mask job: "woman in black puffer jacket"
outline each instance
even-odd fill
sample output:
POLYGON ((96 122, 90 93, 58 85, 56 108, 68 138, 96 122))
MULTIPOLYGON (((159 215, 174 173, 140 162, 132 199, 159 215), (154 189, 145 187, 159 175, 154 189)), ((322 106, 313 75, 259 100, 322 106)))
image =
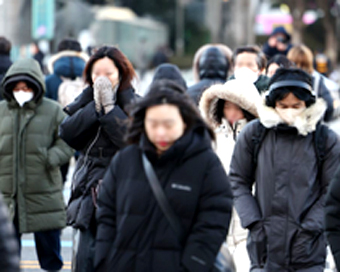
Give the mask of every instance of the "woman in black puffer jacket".
POLYGON ((75 271, 93 271, 94 240, 96 231, 94 214, 95 208, 94 200, 96 188, 101 179, 113 155, 124 146, 123 136, 125 132, 124 122, 128 116, 125 108, 136 96, 130 83, 136 75, 131 64, 121 51, 114 47, 102 47, 91 57, 85 68, 84 74, 89 87, 71 104, 64 109, 69 115, 60 126, 60 137, 73 148, 81 152, 73 178, 71 196, 67 211, 67 223, 80 231, 78 250, 73 263, 75 271))
POLYGON ((159 82, 152 86, 147 96, 134 106, 128 140, 132 144, 119 152, 112 161, 105 175, 99 194, 96 215, 98 226, 96 241, 95 259, 96 271, 135 272, 172 272, 189 271, 202 272, 212 271, 214 261, 220 247, 226 236, 231 215, 232 197, 226 174, 221 163, 211 147, 211 139, 214 138, 213 133, 202 120, 198 112, 187 96, 177 89, 159 82), (153 167, 170 205, 178 219, 182 235, 173 226, 162 211, 152 191, 143 167, 142 154, 146 156, 153 167))

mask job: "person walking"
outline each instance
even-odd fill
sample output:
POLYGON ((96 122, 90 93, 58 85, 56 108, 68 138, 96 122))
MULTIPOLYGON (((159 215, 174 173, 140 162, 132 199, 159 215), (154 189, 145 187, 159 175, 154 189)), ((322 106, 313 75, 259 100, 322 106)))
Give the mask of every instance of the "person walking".
POLYGON ((100 48, 92 55, 85 68, 84 73, 86 81, 89 85, 75 101, 64 109, 68 115, 60 127, 60 137, 66 141, 69 145, 80 152, 72 182, 72 188, 67 210, 67 224, 76 229, 75 236, 72 271, 93 271, 93 261, 96 230, 96 224, 94 215, 95 209, 96 188, 103 178, 106 169, 115 153, 126 144, 123 139, 126 128, 124 121, 129 117, 125 107, 136 98, 131 82, 135 76, 132 65, 118 48, 106 46, 100 48))
POLYGON ((182 87, 169 87, 165 84, 158 82, 153 84, 149 93, 137 103, 133 105, 127 139, 130 145, 116 154, 105 175, 99 193, 96 215, 98 226, 95 255, 96 271, 147 271, 152 272, 211 271, 219 249, 226 236, 231 215, 232 199, 229 183, 221 162, 211 148, 211 142, 214 137, 213 131, 205 124, 192 101, 183 93, 182 87), (162 203, 167 202, 172 215, 171 220, 160 205, 160 196, 153 191, 150 183, 157 183, 163 196, 162 203))
POLYGON ((198 105, 200 99, 203 92, 212 85, 219 83, 223 83, 227 80, 231 67, 231 60, 232 52, 230 48, 225 45, 221 44, 206 44, 197 50, 194 57, 193 62, 193 69, 195 84, 189 87, 187 91, 188 95, 192 98, 194 102, 198 105))
POLYGON ((60 254, 61 246, 60 241, 61 229, 65 227, 66 221, 65 207, 62 189, 62 181, 59 166, 69 160, 74 151, 58 136, 58 128, 65 116, 59 104, 44 97, 45 88, 44 77, 38 63, 32 59, 24 59, 15 62, 6 73, 2 83, 4 100, 0 102, 0 191, 3 195, 15 227, 18 241, 23 233, 34 233, 37 254, 41 268, 50 271, 60 270, 64 264, 60 254))
MULTIPOLYGON (((85 53, 82 52, 81 45, 77 40, 66 38, 61 41, 58 46, 58 53, 51 57, 48 64, 48 69, 50 73, 45 79, 46 89, 46 95, 44 96, 59 102, 64 107, 71 103, 82 91, 85 87, 85 83, 82 78, 82 76, 88 57, 85 53)), ((67 163, 61 166, 61 171, 64 184, 66 182, 69 166, 69 161, 67 163)))
POLYGON ((316 99, 312 86, 312 78, 305 72, 299 69, 291 69, 279 68, 271 79, 268 92, 262 105, 258 107, 259 119, 251 122, 243 130, 239 136, 235 147, 230 169, 230 178, 234 199, 234 204, 241 220, 242 227, 249 229, 247 247, 251 262, 251 271, 261 272, 278 271, 295 271, 322 272, 325 266, 326 248, 326 242, 324 234, 324 203, 328 185, 339 163, 340 144, 336 134, 325 126, 321 124, 326 108, 325 102, 321 99, 316 99), (255 194, 252 189, 255 183, 255 194))
POLYGON ((243 46, 236 48, 234 52, 233 51, 232 61, 234 73, 228 80, 235 79, 235 78, 242 81, 248 81, 254 84, 260 93, 264 92, 268 89, 268 85, 269 79, 267 76, 262 74, 266 67, 267 60, 264 54, 258 46, 250 46, 243 46))
POLYGON ((312 76, 313 80, 313 88, 317 96, 325 100, 327 104, 327 109, 324 118, 325 121, 329 121, 335 116, 339 115, 340 109, 337 109, 335 114, 334 108, 333 99, 331 94, 325 84, 325 80, 321 74, 314 70, 313 63, 313 54, 311 50, 307 46, 303 45, 295 45, 288 51, 287 58, 296 65, 296 67, 303 70, 312 76))
MULTIPOLYGON (((261 102, 261 98, 254 84, 246 81, 240 81, 235 79, 227 81, 224 85, 217 84, 210 87, 204 92, 200 101, 199 108, 206 122, 212 126, 216 134, 216 146, 215 150, 220 159, 223 164, 226 171, 228 174, 232 155, 237 138, 247 123, 258 117, 257 108, 257 104, 261 102)), ((246 240, 248 232, 241 227, 240 220, 235 210, 233 210, 233 214, 230 225, 229 232, 227 239, 228 243, 228 248, 233 258, 237 271, 248 271, 250 266, 249 258, 247 262, 246 240)))

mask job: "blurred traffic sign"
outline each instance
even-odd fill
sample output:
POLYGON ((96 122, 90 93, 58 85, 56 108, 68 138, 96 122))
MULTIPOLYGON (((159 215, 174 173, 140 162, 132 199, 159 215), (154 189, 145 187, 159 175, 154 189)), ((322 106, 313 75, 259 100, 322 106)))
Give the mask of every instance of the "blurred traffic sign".
POLYGON ((32 34, 32 38, 36 40, 45 39, 49 40, 53 38, 54 34, 54 22, 55 4, 55 0, 32 0, 32 26, 31 30, 32 34))

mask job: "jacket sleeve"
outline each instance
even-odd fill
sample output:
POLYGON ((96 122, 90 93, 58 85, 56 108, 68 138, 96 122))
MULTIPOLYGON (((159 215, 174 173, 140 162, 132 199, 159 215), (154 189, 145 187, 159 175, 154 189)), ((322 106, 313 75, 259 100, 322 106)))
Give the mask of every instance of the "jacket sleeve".
POLYGON ((56 116, 55 121, 55 127, 53 135, 54 139, 53 140, 53 144, 48 150, 48 165, 53 168, 54 167, 60 166, 64 164, 69 161, 72 156, 74 152, 59 136, 58 133, 58 128, 65 116, 65 115, 60 107, 57 107, 57 111, 55 115, 56 116))
POLYGON ((232 206, 232 195, 228 179, 221 163, 215 154, 213 154, 215 157, 207 166, 208 171, 205 175, 202 185, 198 202, 197 214, 191 229, 184 248, 182 256, 182 264, 187 271, 193 271, 197 272, 210 271, 222 243, 226 238, 230 222, 232 206))
POLYGON ((100 121, 101 126, 112 143, 118 147, 119 148, 121 148, 125 146, 124 137, 126 130, 127 115, 125 113, 118 105, 115 105, 114 109, 112 110, 108 113, 99 118, 99 123, 100 121))
POLYGON ((333 115, 334 108, 333 105, 333 99, 330 93, 330 92, 325 85, 324 80, 320 75, 320 81, 318 89, 318 96, 324 99, 327 105, 327 109, 324 118, 325 121, 329 121, 332 119, 333 115))
POLYGON ((1 258, 0 259, 0 265, 1 271, 16 272, 20 272, 19 265, 19 253, 18 244, 15 238, 13 229, 12 224, 9 223, 6 209, 2 200, 1 194, 0 196, 0 254, 1 258))
POLYGON ((335 177, 331 181, 328 192, 326 197, 325 220, 325 224, 327 239, 330 245, 333 256, 335 260, 337 269, 340 270, 340 216, 339 218, 340 212, 340 167, 338 167, 335 177))
POLYGON ((255 171, 253 163, 253 144, 252 139, 258 120, 249 124, 243 129, 238 137, 235 147, 230 167, 230 172, 229 176, 234 199, 234 204, 240 218, 242 227, 247 228, 254 223, 262 219, 261 213, 257 202, 252 193, 252 189, 255 179, 255 171))
POLYGON ((68 145, 77 150, 85 148, 89 141, 94 138, 97 132, 98 128, 100 124, 98 120, 98 116, 95 107, 95 103, 96 102, 92 101, 72 115, 66 117, 60 126, 59 132, 60 136, 68 145))
POLYGON ((116 184, 115 169, 117 169, 116 165, 119 160, 119 153, 117 153, 111 163, 107 170, 102 182, 100 186, 98 197, 96 215, 97 225, 97 229, 95 251, 95 256, 94 265, 97 271, 106 271, 105 266, 105 261, 107 256, 114 241, 116 234, 116 184))

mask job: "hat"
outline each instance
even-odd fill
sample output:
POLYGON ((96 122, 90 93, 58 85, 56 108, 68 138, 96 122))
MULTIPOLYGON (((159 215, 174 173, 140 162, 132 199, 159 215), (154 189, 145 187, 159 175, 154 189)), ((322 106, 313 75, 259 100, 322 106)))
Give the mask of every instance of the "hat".
POLYGON ((291 38, 291 35, 289 34, 283 26, 279 26, 277 27, 273 30, 273 31, 270 36, 273 36, 277 34, 284 34, 286 37, 288 42, 291 38))
POLYGON ((307 73, 301 69, 289 68, 279 68, 270 80, 269 83, 269 89, 266 95, 266 105, 275 107, 275 101, 279 99, 281 93, 287 93, 291 92, 301 100, 308 102, 307 106, 315 102, 316 95, 313 86, 313 80, 311 76, 307 73))

